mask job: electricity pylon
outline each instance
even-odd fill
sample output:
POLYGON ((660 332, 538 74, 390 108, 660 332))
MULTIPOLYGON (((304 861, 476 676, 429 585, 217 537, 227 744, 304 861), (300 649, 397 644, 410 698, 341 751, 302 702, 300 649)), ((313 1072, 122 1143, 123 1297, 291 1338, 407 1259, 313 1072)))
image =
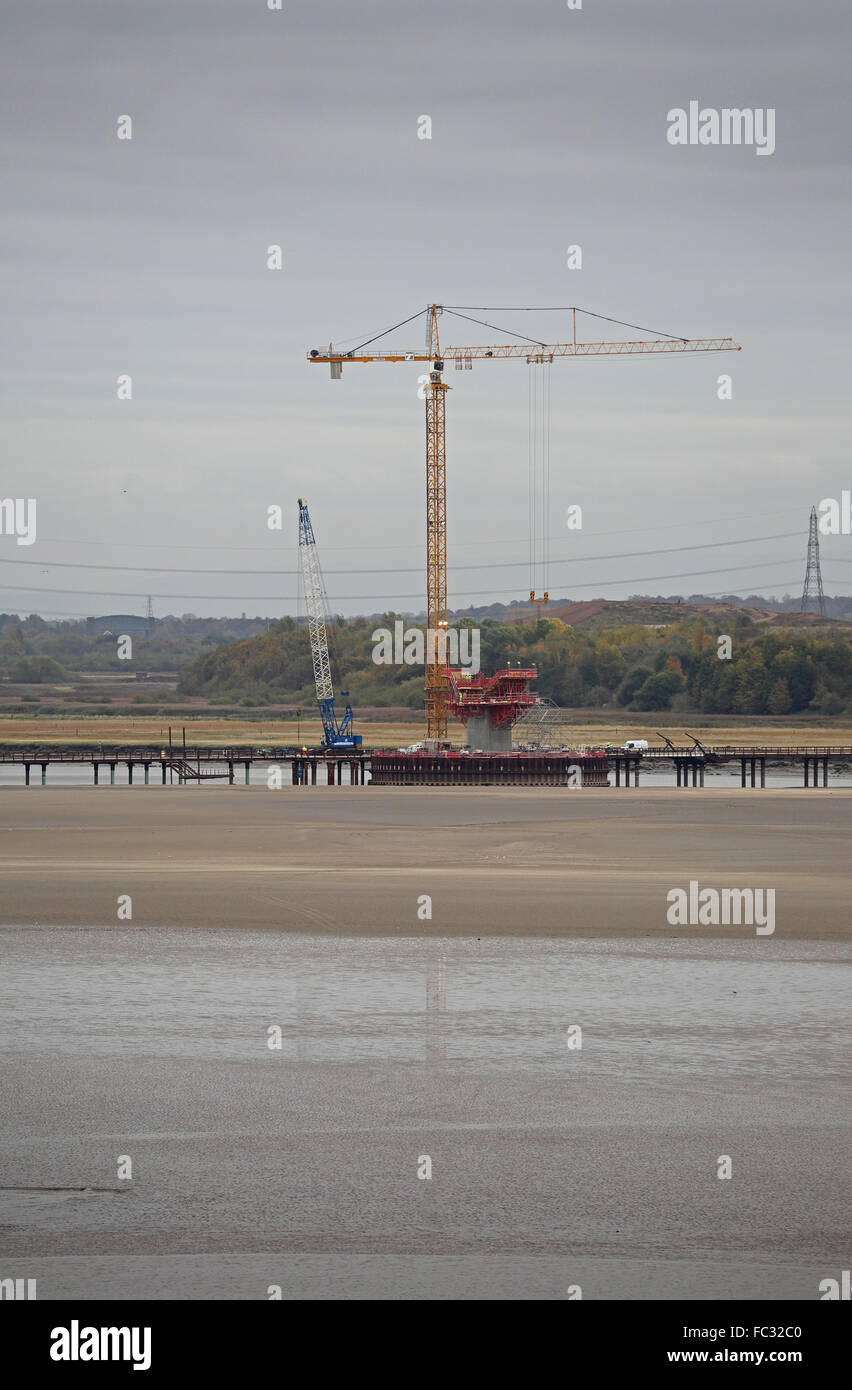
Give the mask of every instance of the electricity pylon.
POLYGON ((806 568, 800 612, 808 612, 808 601, 812 598, 816 600, 820 616, 825 616, 825 606, 820 564, 818 530, 818 521, 816 507, 811 507, 806 568))

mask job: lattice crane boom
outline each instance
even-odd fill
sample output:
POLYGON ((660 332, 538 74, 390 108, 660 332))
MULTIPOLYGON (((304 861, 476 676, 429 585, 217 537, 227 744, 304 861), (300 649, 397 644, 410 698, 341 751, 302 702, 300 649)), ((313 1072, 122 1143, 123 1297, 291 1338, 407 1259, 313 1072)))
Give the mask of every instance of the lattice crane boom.
POLYGON ((299 499, 299 552, 306 608, 316 694, 323 727, 323 745, 329 747, 350 747, 361 743, 361 738, 352 736, 352 711, 348 703, 341 721, 336 718, 326 622, 325 594, 317 548, 307 504, 304 499, 299 499))

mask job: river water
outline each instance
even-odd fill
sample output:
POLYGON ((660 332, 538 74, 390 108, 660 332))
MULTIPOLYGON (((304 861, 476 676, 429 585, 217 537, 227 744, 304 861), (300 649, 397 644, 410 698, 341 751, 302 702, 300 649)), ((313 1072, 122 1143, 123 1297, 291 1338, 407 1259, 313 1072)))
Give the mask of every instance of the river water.
POLYGON ((280 1287, 283 1298, 562 1298, 577 1284, 586 1298, 816 1298, 819 1281, 848 1266, 849 1129, 845 1117, 850 947, 827 943, 746 941, 334 938, 239 930, 111 927, 0 930, 0 1120, 0 1277, 37 1277, 39 1297, 267 1298, 280 1287))
MULTIPOLYGON (((48 765, 46 785, 51 786, 92 786, 93 770, 90 764, 55 764, 48 765)), ((766 767, 766 788, 790 788, 803 786, 803 770, 800 763, 788 766, 766 767)), ((742 786, 740 766, 737 761, 724 766, 706 769, 705 787, 729 788, 742 786)), ((639 772, 642 786, 675 786, 675 774, 673 766, 662 769, 644 765, 639 772)), ((0 764, 0 786, 25 786, 25 774, 22 764, 0 764)), ((250 767, 250 786, 266 786, 271 764, 255 763, 250 767)), ((852 787, 852 775, 844 765, 842 770, 829 769, 829 787, 852 787)), ((117 763, 115 770, 115 785, 128 785, 128 771, 126 763, 117 763)), ((152 764, 150 771, 150 786, 162 785, 160 764, 152 764)), ((291 766, 283 762, 280 766, 281 785, 290 785, 292 781, 291 766)), ((234 769, 235 784, 245 784, 244 763, 236 762, 234 769)), ((110 773, 108 765, 101 763, 99 775, 99 785, 109 785, 110 773)), ((41 764, 34 763, 31 768, 31 785, 41 784, 41 764)), ((144 787, 144 771, 140 764, 134 767, 134 786, 144 787)), ((318 786, 326 786, 326 768, 321 762, 318 768, 318 786)), ((227 764, 210 763, 201 767, 227 773, 227 764)), ((342 773, 342 785, 350 785, 349 766, 344 762, 342 773)), ((226 775, 219 781, 204 782, 206 786, 229 786, 226 775)), ((615 786, 615 775, 613 771, 609 777, 610 785, 615 786)), ((177 774, 173 773, 173 783, 177 785, 177 774)), ((808 776, 813 783, 813 767, 808 776)))

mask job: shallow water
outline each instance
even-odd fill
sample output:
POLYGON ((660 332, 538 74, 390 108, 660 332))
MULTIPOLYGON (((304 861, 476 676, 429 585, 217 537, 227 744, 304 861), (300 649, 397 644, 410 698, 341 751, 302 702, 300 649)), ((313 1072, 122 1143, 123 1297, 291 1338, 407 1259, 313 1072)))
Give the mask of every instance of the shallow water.
POLYGON ((284 1297, 564 1297, 567 1284, 586 1281, 586 1297, 817 1297, 817 1284, 847 1257, 849 1146, 845 1117, 849 947, 785 941, 603 941, 323 938, 248 931, 117 928, 7 929, 0 931, 0 1043, 4 1058, 0 1097, 0 1274, 39 1278, 39 1297, 265 1297, 268 1284, 281 1284, 284 1297), (119 1155, 133 1159, 132 1182, 117 1178, 119 1155), (716 1177, 722 1154, 732 1157, 733 1179, 716 1177), (432 1178, 417 1178, 419 1159, 432 1158, 432 1178), (582 1048, 568 1048, 570 1026, 582 1029, 582 1048))
MULTIPOLYGON (((93 786, 93 770, 90 764, 54 764, 48 765, 46 786, 93 786)), ((803 787, 803 772, 801 764, 787 767, 766 768, 766 788, 803 787)), ((704 786, 726 788, 742 786, 739 762, 729 766, 706 769, 704 786)), ((676 785, 674 767, 661 770, 645 766, 640 769, 641 785, 672 787, 676 785)), ((25 788, 25 775, 23 765, 0 763, 0 787, 13 786, 25 788)), ((270 764, 256 763, 250 767, 250 786, 266 786, 270 764)), ((829 769, 829 787, 852 787, 852 773, 836 771, 829 769)), ((118 763, 115 769, 115 785, 128 786, 128 770, 126 764, 118 763)), ((160 765, 151 765, 149 787, 162 786, 160 765)), ((292 771, 289 764, 283 762, 280 766, 282 786, 292 785, 292 771)), ((34 763, 31 768, 31 786, 41 785, 41 765, 34 763)), ((134 787, 144 788, 144 769, 138 764, 134 769, 134 787)), ((107 764, 100 764, 99 786, 109 785, 110 772, 107 764)), ((245 785, 244 765, 238 762, 235 766, 235 784, 245 785)), ((207 787, 228 787, 228 778, 203 783, 207 787)), ((206 770, 227 772, 227 764, 209 763, 206 770)), ((326 786, 326 770, 322 765, 318 770, 318 786, 326 786)), ((342 773, 343 785, 350 785, 349 767, 344 763, 342 773)), ((609 774, 610 785, 615 786, 614 771, 609 774)), ((178 785, 177 774, 173 774, 172 785, 178 785)), ((189 782, 189 786, 198 787, 198 782, 189 782)), ((811 768, 810 781, 814 778, 811 768)))

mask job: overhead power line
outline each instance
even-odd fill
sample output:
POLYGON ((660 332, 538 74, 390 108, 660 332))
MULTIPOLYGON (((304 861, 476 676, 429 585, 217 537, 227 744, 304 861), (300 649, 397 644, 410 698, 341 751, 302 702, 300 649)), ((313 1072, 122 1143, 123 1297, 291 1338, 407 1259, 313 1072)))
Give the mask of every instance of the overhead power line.
MULTIPOLYGON (((86 614, 64 610, 35 609, 27 605, 14 605, 11 610, 45 618, 54 617, 85 620, 86 614)), ((721 599, 728 597, 762 597, 757 594, 744 595, 735 593, 728 587, 718 591, 702 591, 701 597, 721 599)), ((774 580, 763 585, 764 589, 769 590, 792 586, 797 587, 799 583, 799 576, 789 576, 782 580, 774 580)), ((852 596, 835 591, 829 598, 844 599, 852 596)), ((220 615, 222 621, 240 621, 235 615, 220 615)), ((564 599, 556 598, 552 601, 554 607, 571 600, 566 596, 564 599)), ((268 621, 268 615, 255 615, 264 621, 268 621)), ((631 600, 613 600, 617 602, 631 600)))
MULTIPOLYGON (((684 578, 700 577, 709 574, 734 573, 742 570, 749 571, 786 563, 782 558, 773 560, 738 566, 725 566, 708 570, 676 573, 669 575, 644 576, 597 581, 569 585, 573 589, 601 588, 624 584, 642 584, 684 578)), ((65 586, 60 588, 33 586, 25 590, 15 585, 0 585, 0 591, 36 593, 60 593, 85 597, 130 598, 144 600, 145 596, 131 591, 68 590, 65 586)), ((152 595, 153 598, 246 602, 282 602, 287 596, 282 594, 266 595, 202 594, 162 593, 152 595)), ((347 594, 329 597, 330 602, 364 601, 390 603, 412 599, 422 599, 422 593, 412 594, 347 594)), ((510 589, 477 591, 461 591, 473 597, 485 597, 496 594, 517 594, 517 586, 510 589)))
MULTIPOLYGON (((0 557, 0 564, 36 566, 42 569, 68 568, 114 572, 133 572, 151 574, 235 575, 253 575, 271 577, 287 577, 299 575, 298 569, 236 569, 122 565, 21 559, 0 557)), ((801 533, 797 531, 764 536, 630 552, 615 552, 607 554, 561 557, 549 563, 555 564, 588 563, 605 560, 644 557, 758 543, 778 539, 799 538, 801 533)), ((325 574, 344 575, 409 574, 422 573, 422 566, 410 567, 359 568, 351 569, 324 569, 325 574)), ((452 565, 452 571, 485 570, 512 568, 525 569, 526 561, 452 565)))
MULTIPOLYGON (((118 543, 122 548, 141 549, 178 549, 182 551, 232 551, 257 553, 257 545, 234 546, 218 545, 190 545, 183 542, 169 542, 151 543, 127 541, 123 536, 120 542, 93 540, 76 537, 47 537, 41 539, 52 544, 114 549, 118 543)), ((630 526, 626 528, 600 531, 584 531, 585 537, 647 534, 674 529, 681 530, 687 527, 704 526, 755 519, 753 513, 676 521, 657 526, 645 527, 630 526)), ((519 543, 517 536, 504 539, 491 537, 480 541, 467 540, 456 542, 455 548, 469 548, 487 546, 503 550, 506 546, 519 543)), ((410 549, 410 544, 399 543, 391 545, 379 545, 355 546, 345 545, 325 547, 327 549, 351 552, 362 549, 374 553, 378 551, 410 549)), ((775 512, 761 512, 762 517, 801 515, 801 508, 786 508, 775 512)), ((550 536, 551 540, 564 539, 564 533, 550 536)))

